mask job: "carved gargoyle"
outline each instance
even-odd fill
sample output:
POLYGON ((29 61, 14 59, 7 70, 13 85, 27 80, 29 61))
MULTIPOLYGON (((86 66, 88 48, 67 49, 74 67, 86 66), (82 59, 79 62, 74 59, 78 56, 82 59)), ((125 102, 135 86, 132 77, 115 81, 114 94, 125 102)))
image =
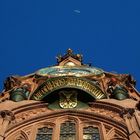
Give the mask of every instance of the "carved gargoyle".
POLYGON ((4 87, 5 91, 6 91, 10 90, 16 86, 18 86, 22 83, 21 82, 17 77, 13 76, 9 77, 8 76, 4 83, 4 87))

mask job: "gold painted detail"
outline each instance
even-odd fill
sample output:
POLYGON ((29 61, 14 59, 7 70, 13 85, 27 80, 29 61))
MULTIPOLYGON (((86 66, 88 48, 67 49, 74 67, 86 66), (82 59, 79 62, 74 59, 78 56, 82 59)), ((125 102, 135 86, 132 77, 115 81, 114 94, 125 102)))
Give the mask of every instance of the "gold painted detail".
POLYGON ((77 105, 77 92, 73 91, 75 90, 69 91, 67 91, 63 90, 59 92, 60 99, 59 102, 60 107, 66 109, 75 108, 77 105))
POLYGON ((100 90, 102 89, 100 89, 90 81, 87 80, 83 78, 73 77, 60 77, 58 78, 53 78, 49 80, 48 80, 34 92, 31 98, 37 100, 42 100, 45 96, 54 91, 62 88, 75 88, 83 90, 88 93, 96 99, 99 99, 106 98, 106 95, 100 90))

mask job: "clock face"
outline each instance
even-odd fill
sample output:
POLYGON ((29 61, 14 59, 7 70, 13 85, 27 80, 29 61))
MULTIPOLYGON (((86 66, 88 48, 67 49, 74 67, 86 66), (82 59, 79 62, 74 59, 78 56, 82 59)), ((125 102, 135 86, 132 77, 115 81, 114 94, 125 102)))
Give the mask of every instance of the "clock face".
POLYGON ((49 68, 40 69, 40 70, 36 72, 36 74, 44 76, 55 76, 53 77, 62 76, 77 76, 81 77, 82 76, 95 75, 99 75, 103 74, 103 70, 93 67, 83 67, 85 66, 81 67, 76 67, 72 66, 74 67, 60 66, 57 66, 53 67, 47 67, 49 68))

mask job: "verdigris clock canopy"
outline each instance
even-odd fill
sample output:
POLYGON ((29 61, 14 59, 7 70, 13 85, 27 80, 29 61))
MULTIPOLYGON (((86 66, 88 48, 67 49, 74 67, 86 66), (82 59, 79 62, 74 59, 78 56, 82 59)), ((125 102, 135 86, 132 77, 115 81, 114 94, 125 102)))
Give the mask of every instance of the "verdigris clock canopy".
POLYGON ((60 76, 75 76, 79 77, 88 76, 93 76, 97 75, 95 76, 101 75, 103 74, 103 70, 99 69, 99 68, 84 66, 79 66, 81 67, 77 66, 53 66, 55 67, 50 67, 38 70, 36 73, 37 74, 43 76, 55 76, 53 77, 60 76))

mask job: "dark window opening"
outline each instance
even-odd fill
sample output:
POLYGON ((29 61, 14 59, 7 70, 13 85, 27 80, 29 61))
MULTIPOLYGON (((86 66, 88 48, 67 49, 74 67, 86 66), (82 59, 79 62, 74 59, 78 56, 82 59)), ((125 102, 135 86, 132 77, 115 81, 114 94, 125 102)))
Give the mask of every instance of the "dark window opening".
POLYGON ((52 128, 44 127, 43 128, 39 128, 38 131, 36 138, 36 140, 52 140, 52 135, 53 129, 52 128))
POLYGON ((60 131, 60 140, 76 140, 76 132, 75 123, 74 123, 70 121, 66 121, 66 122, 61 124, 60 131))
POLYGON ((83 140, 100 140, 100 137, 98 128, 91 126, 87 127, 84 127, 83 130, 83 140))

